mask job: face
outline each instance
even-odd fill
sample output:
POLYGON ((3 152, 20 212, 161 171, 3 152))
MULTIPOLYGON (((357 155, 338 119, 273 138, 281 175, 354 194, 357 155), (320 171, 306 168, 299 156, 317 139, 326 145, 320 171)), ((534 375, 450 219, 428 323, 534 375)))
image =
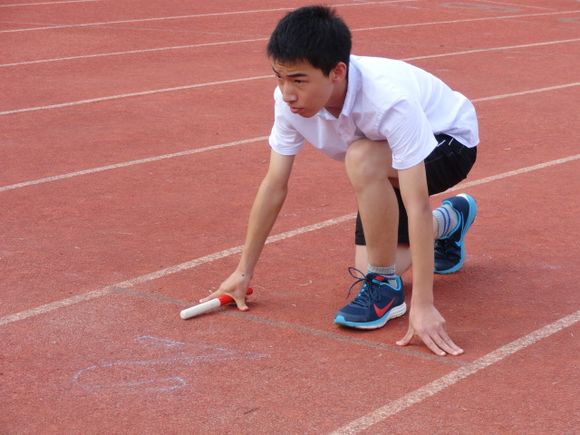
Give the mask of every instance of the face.
POLYGON ((289 105, 292 112, 301 116, 309 118, 313 116, 325 107, 331 111, 340 113, 346 91, 344 76, 347 72, 345 63, 340 63, 330 72, 329 76, 325 76, 321 70, 313 67, 309 62, 298 62, 290 64, 272 61, 272 67, 284 100, 289 105))

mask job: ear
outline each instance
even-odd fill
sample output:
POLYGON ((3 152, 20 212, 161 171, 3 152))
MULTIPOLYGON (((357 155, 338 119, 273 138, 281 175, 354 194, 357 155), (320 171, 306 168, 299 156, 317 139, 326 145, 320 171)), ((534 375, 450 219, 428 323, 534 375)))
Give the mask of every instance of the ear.
POLYGON ((330 75, 332 82, 336 82, 341 81, 346 79, 347 75, 348 69, 347 65, 343 62, 340 62, 331 70, 330 75))

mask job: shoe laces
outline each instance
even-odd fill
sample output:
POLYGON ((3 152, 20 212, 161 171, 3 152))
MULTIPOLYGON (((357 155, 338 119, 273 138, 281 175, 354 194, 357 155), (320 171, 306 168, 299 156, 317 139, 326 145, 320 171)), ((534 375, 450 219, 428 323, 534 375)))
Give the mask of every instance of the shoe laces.
POLYGON ((348 290, 347 298, 349 298, 353 288, 360 283, 363 283, 361 289, 357 295, 351 303, 351 304, 356 305, 363 307, 370 307, 372 298, 373 297, 377 286, 373 284, 372 279, 358 269, 354 267, 349 267, 348 270, 349 273, 355 280, 348 290))
POLYGON ((445 256, 448 250, 448 249, 453 247, 453 243, 454 242, 447 238, 445 239, 438 239, 435 244, 434 248, 436 255, 441 256, 445 256))
POLYGON ((446 239, 439 239, 435 242, 434 247, 434 252, 436 257, 440 258, 452 256, 454 255, 457 256, 456 251, 457 253, 458 243, 455 241, 448 238, 446 239))

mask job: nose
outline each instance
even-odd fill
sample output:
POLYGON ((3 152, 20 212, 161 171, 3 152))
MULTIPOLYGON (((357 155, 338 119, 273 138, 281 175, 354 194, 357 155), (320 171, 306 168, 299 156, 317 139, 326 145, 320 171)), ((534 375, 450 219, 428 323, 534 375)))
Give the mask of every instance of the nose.
POLYGON ((286 82, 284 82, 279 84, 280 90, 282 94, 284 102, 289 103, 295 102, 297 99, 296 93, 294 91, 293 87, 290 83, 286 82))

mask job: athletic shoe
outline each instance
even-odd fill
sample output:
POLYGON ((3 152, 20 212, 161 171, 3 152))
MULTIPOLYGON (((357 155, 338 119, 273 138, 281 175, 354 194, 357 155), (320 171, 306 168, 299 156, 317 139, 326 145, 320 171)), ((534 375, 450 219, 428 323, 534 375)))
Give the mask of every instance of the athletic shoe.
POLYGON ((363 285, 360 291, 353 301, 344 307, 336 314, 335 323, 341 325, 354 328, 367 329, 374 329, 382 327, 386 324, 388 320, 401 316, 406 312, 406 305, 404 301, 404 295, 402 282, 399 276, 391 279, 374 273, 370 273, 366 275, 354 268, 349 268, 349 272, 356 280, 349 290, 349 295, 352 288, 358 283, 363 282, 363 285), (359 273, 360 277, 353 274, 353 270, 359 273))
POLYGON ((436 240, 434 248, 435 262, 434 272, 438 274, 448 274, 456 272, 463 266, 466 256, 464 241, 466 234, 475 219, 477 212, 477 204, 474 198, 468 194, 463 193, 445 200, 441 204, 448 204, 457 211, 459 218, 458 224, 448 237, 441 238, 436 240))

